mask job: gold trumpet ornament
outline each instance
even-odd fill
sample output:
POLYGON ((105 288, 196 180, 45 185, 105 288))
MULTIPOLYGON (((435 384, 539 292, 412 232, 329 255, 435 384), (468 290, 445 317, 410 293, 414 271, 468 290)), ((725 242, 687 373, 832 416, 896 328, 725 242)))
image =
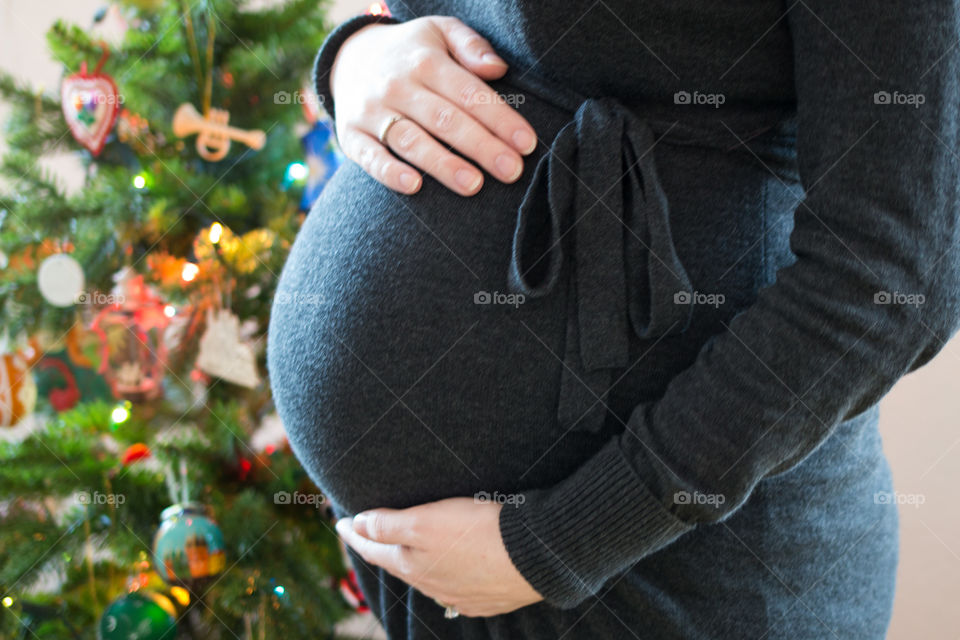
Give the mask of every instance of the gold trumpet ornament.
POLYGON ((211 108, 207 116, 203 116, 189 103, 181 104, 175 113, 172 124, 173 134, 180 138, 196 134, 196 148, 199 155, 207 161, 214 162, 222 160, 229 151, 232 139, 256 150, 260 150, 266 142, 266 134, 261 130, 246 130, 228 126, 230 114, 225 110, 211 108))

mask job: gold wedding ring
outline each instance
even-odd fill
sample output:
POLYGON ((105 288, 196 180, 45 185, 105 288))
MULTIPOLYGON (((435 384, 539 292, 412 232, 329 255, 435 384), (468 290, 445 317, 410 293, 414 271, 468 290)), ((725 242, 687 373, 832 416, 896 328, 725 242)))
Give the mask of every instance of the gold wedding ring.
POLYGON ((378 138, 383 145, 387 146, 386 138, 392 126, 402 119, 405 119, 405 116, 399 115, 393 115, 386 121, 380 131, 378 138))

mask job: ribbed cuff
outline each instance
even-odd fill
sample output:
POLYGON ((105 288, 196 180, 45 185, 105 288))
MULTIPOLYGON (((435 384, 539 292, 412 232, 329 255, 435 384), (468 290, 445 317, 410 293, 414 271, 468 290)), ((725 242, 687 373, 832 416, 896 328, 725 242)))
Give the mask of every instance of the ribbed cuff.
POLYGON ((564 609, 574 607, 599 590, 608 579, 631 566, 641 558, 667 545, 694 526, 678 519, 648 490, 623 455, 615 437, 572 475, 553 487, 526 492, 521 505, 505 504, 500 513, 500 532, 511 560, 521 574, 549 604, 564 609))
POLYGON ((322 45, 315 60, 313 77, 315 89, 321 103, 331 118, 335 119, 333 98, 329 87, 330 73, 337 54, 345 40, 364 27, 374 23, 395 24, 401 21, 384 14, 376 15, 363 14, 349 19, 339 25, 327 36, 322 45))

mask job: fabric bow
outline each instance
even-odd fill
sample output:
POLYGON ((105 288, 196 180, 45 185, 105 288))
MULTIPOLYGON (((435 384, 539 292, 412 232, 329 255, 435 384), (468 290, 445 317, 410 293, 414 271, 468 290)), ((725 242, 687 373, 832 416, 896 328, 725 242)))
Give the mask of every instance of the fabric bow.
POLYGON ((519 207, 508 274, 509 289, 532 299, 549 295, 561 280, 569 250, 573 265, 569 286, 567 336, 558 410, 560 427, 599 431, 606 416, 605 398, 615 370, 628 368, 630 331, 639 339, 650 339, 686 331, 692 316, 692 303, 676 293, 693 291, 690 280, 676 252, 670 229, 668 203, 659 181, 652 153, 655 140, 651 126, 611 97, 582 101, 572 120, 562 127, 539 161, 519 207))

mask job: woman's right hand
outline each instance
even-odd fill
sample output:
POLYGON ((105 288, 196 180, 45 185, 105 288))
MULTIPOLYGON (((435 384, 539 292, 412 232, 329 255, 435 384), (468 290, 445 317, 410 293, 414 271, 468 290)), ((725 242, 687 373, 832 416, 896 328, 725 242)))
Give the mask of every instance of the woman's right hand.
POLYGON ((455 17, 428 16, 397 24, 371 24, 359 30, 342 44, 330 73, 330 89, 335 101, 335 121, 338 140, 345 155, 359 164, 371 176, 389 188, 409 195, 419 190, 423 181, 417 167, 464 197, 478 193, 484 176, 466 157, 506 184, 518 180, 523 168, 522 156, 533 152, 538 141, 531 125, 484 81, 503 77, 508 65, 494 53, 490 43, 455 17), (390 127, 386 140, 389 150, 377 139, 383 127, 394 116, 404 117, 390 127), (448 146, 464 156, 452 153, 448 146))

